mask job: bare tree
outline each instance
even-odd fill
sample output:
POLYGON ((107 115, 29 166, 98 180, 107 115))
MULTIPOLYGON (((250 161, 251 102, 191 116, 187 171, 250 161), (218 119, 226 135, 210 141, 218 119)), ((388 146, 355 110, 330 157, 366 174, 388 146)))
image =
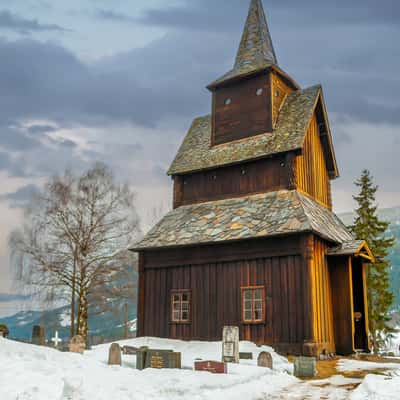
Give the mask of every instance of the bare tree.
POLYGON ((68 298, 71 305, 71 335, 79 334, 86 338, 88 331, 88 316, 90 303, 99 298, 101 293, 110 300, 127 289, 113 286, 116 277, 123 273, 126 267, 127 247, 140 232, 138 216, 135 211, 133 194, 127 185, 117 184, 110 170, 104 164, 97 164, 81 176, 76 176, 69 172, 60 177, 54 177, 47 183, 42 194, 36 196, 31 205, 26 211, 24 226, 11 234, 10 241, 12 258, 16 278, 23 284, 37 288, 49 298, 68 298), (78 305, 76 318, 75 304, 78 305))

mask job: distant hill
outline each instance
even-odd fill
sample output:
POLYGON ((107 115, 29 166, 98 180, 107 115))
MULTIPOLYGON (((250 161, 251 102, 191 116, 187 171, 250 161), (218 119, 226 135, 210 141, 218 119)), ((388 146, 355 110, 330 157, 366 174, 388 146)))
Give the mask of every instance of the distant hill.
MULTIPOLYGON (((378 211, 379 217, 384 220, 390 222, 390 227, 388 231, 388 235, 392 235, 396 238, 396 242, 391 254, 389 258, 392 264, 391 275, 391 282, 393 293, 395 294, 395 298, 394 309, 400 310, 400 207, 394 207, 396 208, 383 209, 378 211)), ((346 213, 340 215, 341 218, 346 225, 352 225, 354 218, 354 213, 346 213)))
MULTIPOLYGON (((55 331, 59 332, 60 337, 64 339, 69 338, 69 330, 70 326, 69 313, 69 307, 67 306, 45 311, 23 311, 9 317, 4 318, 0 318, 0 323, 5 323, 8 327, 10 331, 10 337, 25 340, 30 340, 33 326, 38 325, 43 325, 46 329, 46 335, 49 340, 54 335, 55 331)), ((119 304, 115 304, 115 312, 99 313, 100 314, 91 313, 89 319, 90 336, 108 339, 114 339, 123 338, 124 332, 124 323, 125 317, 124 306, 125 300, 119 304)), ((136 302, 131 300, 128 304, 128 318, 131 335, 136 329, 136 302)))

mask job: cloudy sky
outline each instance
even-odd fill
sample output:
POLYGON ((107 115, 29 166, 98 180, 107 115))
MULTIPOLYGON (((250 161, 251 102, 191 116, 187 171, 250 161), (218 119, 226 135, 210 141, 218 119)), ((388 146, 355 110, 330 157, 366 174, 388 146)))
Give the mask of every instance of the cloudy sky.
MULTIPOLYGON (((11 291, 7 249, 7 234, 21 222, 21 207, 49 176, 62 172, 67 167, 81 171, 97 160, 108 162, 119 179, 130 182, 138 194, 138 207, 146 228, 152 220, 153 209, 166 210, 170 206, 171 184, 165 173, 193 117, 207 114, 210 109, 210 95, 204 87, 232 67, 250 0, 0 0, 0 291, 11 291)), ((313 0, 263 0, 280 65, 303 86, 323 83, 341 175, 334 185, 335 209, 340 212, 352 209, 353 181, 364 167, 370 168, 380 186, 379 203, 382 207, 400 206, 399 168, 400 138, 400 76, 400 3, 396 0, 337 0, 333 2, 313 0)))

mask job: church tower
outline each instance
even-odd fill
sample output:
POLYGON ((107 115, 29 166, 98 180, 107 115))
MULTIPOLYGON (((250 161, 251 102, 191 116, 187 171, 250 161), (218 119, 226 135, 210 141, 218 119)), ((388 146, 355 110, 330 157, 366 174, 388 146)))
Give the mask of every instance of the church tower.
POLYGON ((331 181, 339 176, 322 88, 318 85, 303 89, 279 67, 261 0, 252 0, 233 68, 208 86, 212 96, 211 115, 195 118, 168 172, 174 183, 173 209, 132 250, 139 253, 139 303, 138 307, 139 335, 185 339, 220 340, 223 325, 239 325, 241 339, 272 346, 280 353, 314 355, 329 353, 349 354, 358 349, 368 350, 368 315, 365 272, 367 263, 374 260, 366 241, 357 241, 332 211, 331 181))

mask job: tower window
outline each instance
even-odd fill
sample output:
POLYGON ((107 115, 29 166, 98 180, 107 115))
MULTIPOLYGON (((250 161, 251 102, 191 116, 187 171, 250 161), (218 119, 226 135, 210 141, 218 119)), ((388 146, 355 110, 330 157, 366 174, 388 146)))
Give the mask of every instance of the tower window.
POLYGON ((231 98, 227 98, 225 101, 225 105, 228 106, 232 103, 232 102, 231 98))
POLYGON ((258 96, 261 96, 263 93, 263 89, 262 88, 258 88, 256 92, 257 97, 258 96))

